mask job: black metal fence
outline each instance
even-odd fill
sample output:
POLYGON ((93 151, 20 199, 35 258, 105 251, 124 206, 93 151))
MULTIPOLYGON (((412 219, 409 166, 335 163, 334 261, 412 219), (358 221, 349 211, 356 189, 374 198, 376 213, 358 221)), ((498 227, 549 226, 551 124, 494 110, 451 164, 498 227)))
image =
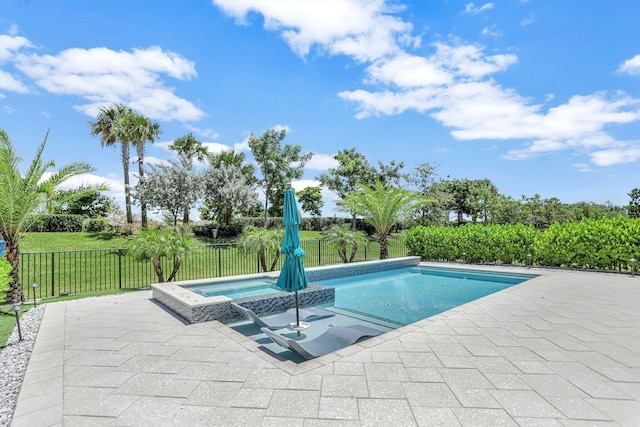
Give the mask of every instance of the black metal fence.
MULTIPOLYGON (((142 288, 158 281, 151 262, 141 262, 128 255, 125 248, 108 249, 21 253, 19 275, 25 298, 42 298, 67 294, 75 294, 124 288, 142 288)), ((262 272, 259 259, 256 255, 243 253, 235 244, 211 244, 201 246, 201 251, 184 259, 176 277, 177 281, 219 277, 262 272)), ((305 251, 304 263, 306 268, 342 263, 337 250, 331 247, 325 240, 306 240, 301 242, 301 246, 305 251)), ((372 260, 379 258, 379 246, 377 242, 371 242, 368 246, 359 248, 354 261, 372 260)), ((389 257, 407 256, 407 250, 402 238, 391 236, 388 240, 389 257)), ((163 271, 166 280, 173 267, 173 259, 165 259, 163 263, 163 271)), ((267 254, 267 263, 269 268, 277 253, 267 254)), ((281 255, 276 263, 275 270, 280 270, 284 259, 281 255)))

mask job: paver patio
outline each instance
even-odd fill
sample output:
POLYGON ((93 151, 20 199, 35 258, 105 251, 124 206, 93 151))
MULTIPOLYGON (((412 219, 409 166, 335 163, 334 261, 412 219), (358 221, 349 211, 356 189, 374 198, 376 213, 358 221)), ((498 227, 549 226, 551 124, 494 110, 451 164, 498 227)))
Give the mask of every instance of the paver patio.
MULTIPOLYGON (((152 301, 150 292, 63 302, 47 306, 21 390, 12 426, 189 426, 210 425, 285 426, 356 425, 371 426, 640 426, 640 278, 612 274, 530 269, 541 276, 441 314, 303 364, 277 360, 260 349, 258 344, 217 321, 188 325, 152 301)), ((512 271, 508 268, 471 266, 477 268, 512 271)))

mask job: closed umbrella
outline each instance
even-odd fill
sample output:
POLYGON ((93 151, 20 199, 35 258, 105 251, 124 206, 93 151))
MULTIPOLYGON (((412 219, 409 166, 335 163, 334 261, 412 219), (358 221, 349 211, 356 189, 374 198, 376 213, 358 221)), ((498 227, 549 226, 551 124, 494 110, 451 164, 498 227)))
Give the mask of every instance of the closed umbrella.
POLYGON ((299 231, 300 217, 297 207, 294 192, 289 183, 284 194, 284 210, 283 221, 285 228, 284 237, 280 252, 285 255, 283 266, 277 281, 277 286, 282 289, 289 292, 295 292, 296 324, 294 329, 298 330, 298 334, 306 325, 301 326, 299 318, 299 310, 298 291, 308 287, 308 282, 304 268, 302 258, 305 254, 304 250, 300 248, 300 235, 299 231))

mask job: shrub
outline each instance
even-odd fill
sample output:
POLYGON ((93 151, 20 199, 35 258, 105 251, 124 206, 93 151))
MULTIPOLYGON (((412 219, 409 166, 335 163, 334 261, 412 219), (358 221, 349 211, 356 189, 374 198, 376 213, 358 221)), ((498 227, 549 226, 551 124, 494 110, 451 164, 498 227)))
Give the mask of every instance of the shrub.
POLYGON ((35 215, 31 217, 30 223, 26 231, 35 232, 81 232, 83 229, 83 216, 79 215, 53 214, 43 214, 41 215, 35 215))
POLYGON ((93 218, 88 221, 88 222, 85 227, 86 232, 100 232, 107 231, 110 227, 106 219, 104 218, 93 218))
POLYGON ((632 266, 629 259, 640 259, 640 219, 629 218, 621 215, 615 218, 584 219, 580 222, 555 223, 543 231, 536 230, 531 226, 518 224, 493 225, 469 224, 458 227, 431 227, 417 226, 408 231, 405 240, 409 253, 430 260, 478 262, 527 264, 531 262, 542 266, 590 269, 617 270, 630 270, 632 266))
POLYGON ((10 289, 9 285, 12 279, 10 275, 12 269, 12 265, 3 255, 0 259, 0 303, 4 302, 6 297, 5 293, 6 294, 10 289))

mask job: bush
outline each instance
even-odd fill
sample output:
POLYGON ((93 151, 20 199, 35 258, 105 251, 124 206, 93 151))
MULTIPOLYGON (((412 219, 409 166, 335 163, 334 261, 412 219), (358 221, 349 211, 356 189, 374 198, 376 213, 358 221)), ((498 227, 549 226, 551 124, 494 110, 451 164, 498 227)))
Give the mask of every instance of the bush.
POLYGON ((196 225, 192 226, 192 231, 194 235, 203 237, 213 238, 212 230, 218 227, 217 239, 228 239, 236 237, 240 235, 243 230, 243 226, 239 223, 233 223, 226 226, 217 226, 214 224, 208 224, 196 225))
POLYGON ((411 255, 417 255, 429 260, 455 261, 460 260, 472 263, 514 263, 525 264, 530 262, 528 255, 533 253, 535 239, 539 233, 533 227, 519 224, 515 225, 494 225, 469 224, 457 227, 431 226, 433 227, 417 226, 408 231, 405 241, 411 255))
POLYGON ((471 263, 505 263, 528 264, 532 262, 543 266, 556 267, 629 271, 632 267, 630 258, 640 259, 640 219, 629 218, 621 215, 615 218, 585 219, 577 223, 568 222, 552 224, 547 230, 539 231, 528 225, 493 225, 469 224, 458 227, 431 227, 417 226, 408 231, 405 240, 410 255, 417 255, 428 260, 455 261, 463 261, 471 263))
POLYGON ((10 289, 9 285, 12 280, 10 274, 12 270, 12 266, 8 260, 4 256, 0 256, 0 303, 4 302, 6 297, 5 293, 6 294, 10 289))
POLYGON ((43 214, 41 215, 36 215, 32 216, 31 221, 26 231, 31 232, 81 232, 83 229, 83 216, 79 215, 68 215, 64 214, 56 215, 43 214))
POLYGON ((109 230, 110 226, 105 218, 93 218, 88 221, 88 222, 85 227, 86 232, 101 232, 109 230))

